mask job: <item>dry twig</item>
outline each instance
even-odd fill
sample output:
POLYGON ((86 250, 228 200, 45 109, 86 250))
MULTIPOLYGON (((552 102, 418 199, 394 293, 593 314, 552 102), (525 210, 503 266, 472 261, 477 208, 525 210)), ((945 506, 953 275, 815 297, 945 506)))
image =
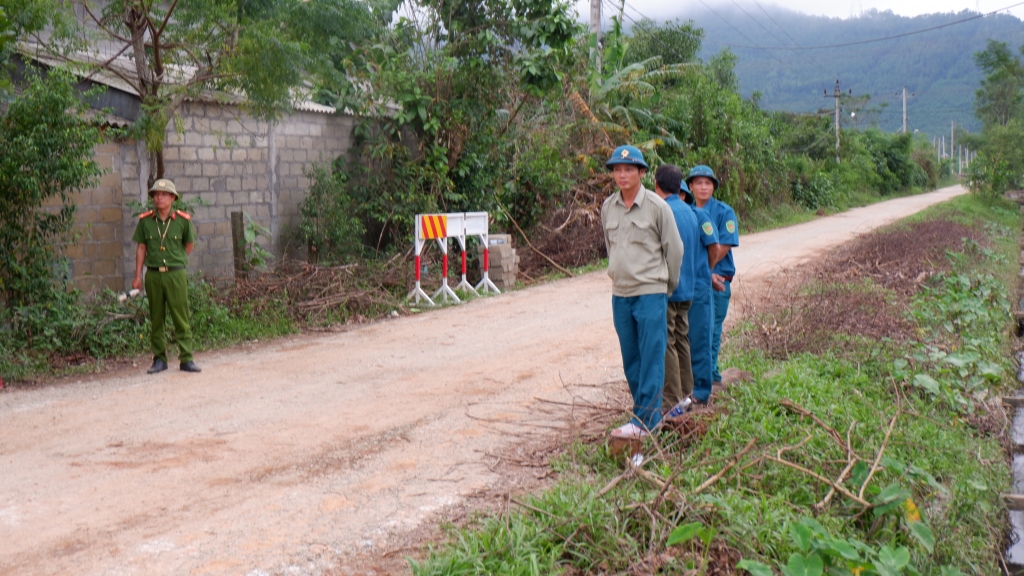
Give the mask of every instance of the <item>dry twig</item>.
MULTIPOLYGON (((855 464, 859 460, 853 453, 851 441, 851 434, 853 429, 857 422, 852 420, 846 435, 847 453, 847 461, 846 465, 834 484, 842 484, 846 477, 850 472, 855 464)), ((820 511, 825 509, 833 497, 836 489, 832 487, 820 503, 814 504, 814 509, 820 511)))
POLYGON ((869 509, 872 505, 858 496, 854 494, 844 487, 821 475, 799 465, 780 458, 766 455, 762 458, 779 463, 810 476, 822 482, 831 486, 842 494, 864 506, 869 509))
POLYGON ((499 207, 505 214, 513 224, 529 248, 547 261, 558 270, 570 277, 574 277, 574 274, 569 270, 563 267, 557 263, 548 256, 532 245, 528 237, 515 220, 503 207, 499 206, 499 207))
POLYGON ((883 456, 898 417, 901 411, 899 406, 891 419, 882 444, 870 469, 868 475, 862 484, 858 493, 858 497, 862 498, 867 487, 875 472, 879 469, 878 466, 883 456))
POLYGON ((841 436, 835 429, 828 425, 810 411, 798 405, 786 398, 779 399, 779 404, 794 413, 811 418, 816 423, 827 431, 832 438, 838 443, 840 447, 845 449, 846 447, 841 436))
POLYGON ((743 449, 735 455, 729 463, 724 468, 704 482, 693 491, 691 495, 696 495, 715 483, 737 464, 755 445, 757 438, 752 438, 743 449))

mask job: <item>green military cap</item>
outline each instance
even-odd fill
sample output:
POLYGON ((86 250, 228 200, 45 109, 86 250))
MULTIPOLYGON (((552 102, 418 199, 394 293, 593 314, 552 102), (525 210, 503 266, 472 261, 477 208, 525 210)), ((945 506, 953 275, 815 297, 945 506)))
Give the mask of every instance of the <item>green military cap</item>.
POLYGON ((174 184, 171 180, 162 178, 155 181, 149 191, 149 195, 152 196, 154 192, 161 191, 167 192, 173 194, 178 199, 180 199, 180 194, 178 193, 174 184))

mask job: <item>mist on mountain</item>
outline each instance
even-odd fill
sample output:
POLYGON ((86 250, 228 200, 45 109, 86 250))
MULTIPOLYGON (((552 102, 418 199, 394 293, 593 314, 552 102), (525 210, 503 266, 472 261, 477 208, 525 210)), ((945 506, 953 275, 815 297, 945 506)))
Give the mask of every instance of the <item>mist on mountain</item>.
MULTIPOLYGON (((829 113, 834 110, 833 90, 838 77, 842 93, 869 99, 860 103, 861 114, 851 119, 852 106, 843 106, 844 123, 860 128, 867 122, 889 132, 899 130, 902 124, 902 88, 908 87, 908 128, 929 135, 949 134, 951 121, 972 132, 982 127, 974 114, 974 97, 982 75, 974 60, 974 53, 984 50, 988 39, 1006 42, 1016 50, 1024 43, 1024 22, 1014 16, 1002 14, 987 16, 925 32, 877 42, 835 46, 923 30, 976 16, 978 12, 938 13, 905 18, 890 11, 868 10, 855 17, 845 18, 806 15, 772 5, 747 1, 734 5, 710 4, 711 8, 682 9, 664 20, 690 20, 705 32, 699 56, 705 60, 726 48, 738 55, 736 70, 741 95, 749 98, 760 92, 759 102, 763 109, 829 113), (834 46, 801 51, 797 47, 834 46)), ((627 4, 624 14, 627 24, 643 17, 627 4)))

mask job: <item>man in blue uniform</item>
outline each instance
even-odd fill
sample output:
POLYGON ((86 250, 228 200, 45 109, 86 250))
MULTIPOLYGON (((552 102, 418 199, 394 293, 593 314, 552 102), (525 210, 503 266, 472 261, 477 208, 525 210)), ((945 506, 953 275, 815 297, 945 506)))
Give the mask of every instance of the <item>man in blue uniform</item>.
POLYGON ((662 199, 642 185, 641 180, 648 168, 639 149, 632 146, 619 146, 606 163, 619 190, 607 198, 602 207, 601 216, 608 256, 608 273, 612 280, 612 303, 613 321, 619 340, 625 376, 633 399, 633 417, 628 423, 612 432, 614 438, 637 439, 645 437, 660 424, 667 335, 667 295, 675 290, 683 257, 683 247, 671 209, 662 199))
POLYGON ((739 245, 738 221, 735 212, 729 205, 714 198, 713 195, 719 186, 719 182, 711 168, 705 165, 699 165, 692 169, 686 181, 693 194, 696 206, 705 210, 715 224, 719 237, 719 243, 727 249, 721 259, 713 266, 712 275, 714 314, 714 322, 712 339, 713 383, 720 383, 722 378, 718 361, 723 324, 727 314, 731 296, 731 283, 736 272, 733 256, 731 249, 739 245))
MULTIPOLYGON (((695 242, 694 275, 694 295, 688 315, 690 329, 689 334, 693 380, 692 396, 696 405, 706 405, 710 398, 713 382, 713 374, 712 341, 714 314, 712 290, 712 267, 727 248, 720 245, 716 228, 710 216, 702 209, 695 205, 693 195, 684 181, 681 185, 681 190, 698 224, 698 234, 695 242)), ((674 409, 665 416, 672 418, 682 415, 686 409, 674 409)))
POLYGON ((674 410, 682 414, 687 406, 682 402, 693 392, 694 382, 691 364, 688 315, 694 292, 694 260, 698 252, 699 232, 697 220, 693 212, 680 198, 676 191, 680 190, 683 176, 681 170, 673 165, 665 164, 658 167, 655 172, 655 191, 671 208, 684 248, 678 287, 668 296, 667 313, 667 345, 665 359, 665 378, 662 409, 670 413, 674 410))

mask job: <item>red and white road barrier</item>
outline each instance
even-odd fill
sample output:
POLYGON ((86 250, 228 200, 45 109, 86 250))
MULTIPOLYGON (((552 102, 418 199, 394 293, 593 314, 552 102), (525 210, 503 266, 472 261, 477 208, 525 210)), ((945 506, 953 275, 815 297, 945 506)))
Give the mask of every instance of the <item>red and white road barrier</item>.
POLYGON ((465 237, 470 236, 475 236, 479 238, 482 244, 483 250, 482 278, 475 287, 475 291, 485 293, 489 291, 500 295, 500 291, 489 277, 489 230, 488 226, 489 218, 486 212, 465 213, 465 230, 461 244, 463 251, 463 282, 465 282, 465 237))
POLYGON ((457 304, 461 302, 454 290, 462 290, 478 295, 480 291, 501 293, 488 276, 489 259, 488 254, 488 214, 484 212, 470 212, 472 213, 422 214, 416 216, 414 241, 415 253, 415 285, 406 298, 418 304, 422 299, 432 306, 436 304, 434 300, 440 298, 446 301, 450 300, 457 304), (442 252, 442 285, 431 298, 421 287, 421 255, 429 240, 436 240, 442 252), (467 258, 467 239, 470 235, 480 237, 484 247, 483 256, 483 279, 474 287, 468 282, 466 274, 467 258), (455 238, 461 250, 461 281, 453 290, 448 284, 448 238, 455 238))

